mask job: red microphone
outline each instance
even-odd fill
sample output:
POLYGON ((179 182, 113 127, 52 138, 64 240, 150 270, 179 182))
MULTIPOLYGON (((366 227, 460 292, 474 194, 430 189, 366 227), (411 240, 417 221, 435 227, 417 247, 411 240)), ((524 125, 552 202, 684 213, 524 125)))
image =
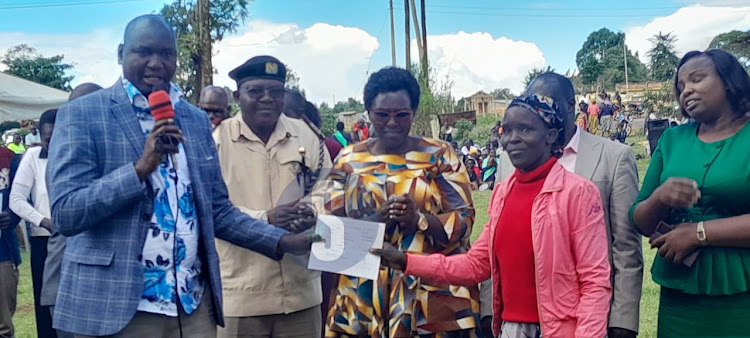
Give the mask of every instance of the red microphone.
MULTIPOLYGON (((175 114, 172 105, 169 95, 165 90, 159 90, 157 91, 153 91, 148 97, 148 101, 151 113, 156 123, 157 122, 166 119, 174 119, 175 114)), ((159 135, 156 140, 157 144, 157 150, 162 151, 168 144, 173 145, 179 143, 179 141, 171 137, 163 135, 159 135)), ((178 165, 176 159, 175 153, 170 152, 171 160, 176 172, 178 165)))
POLYGON ((151 112, 152 115, 157 122, 161 120, 166 119, 174 118, 174 112, 171 101, 167 92, 163 90, 159 90, 151 93, 148 97, 148 101, 151 112))

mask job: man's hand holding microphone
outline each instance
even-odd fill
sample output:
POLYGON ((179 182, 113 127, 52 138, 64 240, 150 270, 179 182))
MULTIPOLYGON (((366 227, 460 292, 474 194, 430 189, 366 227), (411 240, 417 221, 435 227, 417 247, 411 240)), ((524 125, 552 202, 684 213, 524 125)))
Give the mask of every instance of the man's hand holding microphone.
POLYGON ((156 170, 165 155, 171 155, 172 161, 176 170, 176 162, 174 154, 179 152, 179 143, 184 141, 181 130, 174 124, 174 112, 170 98, 165 90, 154 90, 148 97, 149 106, 155 121, 154 126, 147 138, 142 156, 135 162, 135 170, 140 180, 144 180, 148 178, 154 170, 156 170))

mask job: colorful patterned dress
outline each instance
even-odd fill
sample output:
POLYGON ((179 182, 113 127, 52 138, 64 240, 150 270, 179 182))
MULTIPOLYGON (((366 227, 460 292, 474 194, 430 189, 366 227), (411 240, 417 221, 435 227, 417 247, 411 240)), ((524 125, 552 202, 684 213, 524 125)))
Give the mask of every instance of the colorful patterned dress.
MULTIPOLYGON (((468 250, 474 215, 469 178, 465 167, 449 144, 436 140, 422 138, 416 149, 405 154, 372 155, 368 150, 366 141, 343 149, 330 175, 326 198, 326 211, 335 215, 358 218, 374 214, 391 195, 410 194, 421 212, 437 216, 442 221, 449 243, 440 243, 420 231, 406 237, 397 227, 386 231, 385 240, 404 251, 415 253, 442 253, 448 255, 464 253, 468 250)), ((478 289, 435 283, 411 276, 405 276, 402 272, 381 267, 378 281, 340 275, 331 295, 331 303, 326 322, 326 337, 355 336, 388 337, 410 337, 421 335, 449 337, 439 333, 464 330, 460 336, 474 336, 474 329, 478 323, 478 289)))

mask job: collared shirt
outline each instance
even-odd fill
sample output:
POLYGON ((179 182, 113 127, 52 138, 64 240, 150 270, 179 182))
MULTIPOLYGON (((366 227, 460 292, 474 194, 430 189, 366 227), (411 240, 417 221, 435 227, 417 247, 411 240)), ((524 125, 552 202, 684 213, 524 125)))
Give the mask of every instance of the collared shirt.
POLYGON ((581 135, 581 129, 576 126, 576 132, 568 143, 564 148, 562 157, 558 158, 558 162, 568 171, 574 174, 577 160, 577 156, 581 135))
POLYGON ((32 224, 31 229, 31 237, 43 237, 50 236, 50 232, 46 229, 39 226, 45 218, 51 218, 50 206, 45 176, 47 164, 47 159, 40 156, 43 149, 42 147, 32 147, 24 155, 19 165, 17 173, 13 182, 13 186, 10 196, 10 209, 14 211, 18 216, 32 224), (33 201, 33 205, 28 202, 29 198, 33 201))
MULTIPOLYGON (((281 114, 274 130, 265 144, 244 121, 241 113, 222 122, 215 131, 218 135, 218 155, 223 179, 226 184, 230 201, 240 210, 254 218, 262 219, 267 215, 266 211, 297 200, 304 196, 304 178, 300 175, 302 163, 314 170, 322 167, 330 170, 331 164, 329 155, 315 133, 303 122, 281 114), (306 149, 304 158, 299 150, 302 146, 306 149)), ((318 272, 306 269, 306 259, 286 254, 281 261, 277 261, 222 240, 215 240, 219 256, 225 317, 242 317, 292 313, 317 306, 322 302, 321 286, 318 272)))
POLYGON ((31 133, 27 134, 25 137, 25 143, 27 147, 41 142, 40 134, 38 131, 36 135, 31 133))
MULTIPOLYGON (((184 147, 180 143, 177 158, 177 171, 169 156, 149 177, 154 196, 154 210, 140 259, 143 266, 144 280, 144 291, 138 307, 139 311, 166 315, 174 317, 178 316, 177 296, 185 312, 190 314, 199 306, 205 285, 201 275, 201 264, 198 254, 199 226, 184 147)), ((143 132, 148 135, 155 123, 150 111, 147 98, 129 81, 122 77, 122 83, 133 105, 143 132)), ((183 95, 174 84, 170 84, 169 96, 173 106, 180 104, 183 95)))

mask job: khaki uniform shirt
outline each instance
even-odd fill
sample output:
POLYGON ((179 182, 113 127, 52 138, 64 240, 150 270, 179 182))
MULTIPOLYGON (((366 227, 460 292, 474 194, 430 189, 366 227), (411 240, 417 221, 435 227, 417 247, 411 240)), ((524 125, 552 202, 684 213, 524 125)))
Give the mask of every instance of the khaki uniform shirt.
MULTIPOLYGON (((263 143, 243 120, 241 113, 221 123, 215 131, 217 139, 218 154, 223 178, 227 187, 230 201, 241 210, 254 218, 263 219, 269 209, 301 199, 305 189, 297 180, 302 158, 298 148, 306 147, 305 165, 316 170, 320 162, 320 141, 303 121, 292 119, 282 114, 267 144, 263 143)), ((306 269, 307 257, 287 255, 279 262, 254 252, 217 239, 216 244, 220 260, 225 317, 245 317, 275 314, 287 314, 317 306, 322 302, 320 273, 306 269)), ((323 149, 322 168, 331 168, 331 162, 327 150, 323 149)))

